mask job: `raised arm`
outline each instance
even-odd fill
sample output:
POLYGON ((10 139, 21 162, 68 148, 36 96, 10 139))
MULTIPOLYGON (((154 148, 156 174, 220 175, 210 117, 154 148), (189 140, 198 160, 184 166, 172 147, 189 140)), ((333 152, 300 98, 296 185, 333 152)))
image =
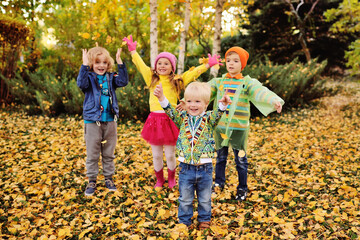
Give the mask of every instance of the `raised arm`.
POLYGON ((90 70, 90 68, 87 53, 87 49, 82 49, 82 55, 83 63, 80 69, 77 79, 77 84, 80 89, 84 91, 86 89, 89 87, 90 83, 89 84, 88 74, 90 70))
POLYGON ((147 86, 150 86, 151 82, 152 72, 150 67, 146 65, 136 50, 137 45, 137 41, 133 41, 132 35, 130 35, 129 38, 125 37, 123 39, 127 44, 127 45, 132 57, 132 61, 135 65, 137 69, 141 74, 142 75, 147 86))

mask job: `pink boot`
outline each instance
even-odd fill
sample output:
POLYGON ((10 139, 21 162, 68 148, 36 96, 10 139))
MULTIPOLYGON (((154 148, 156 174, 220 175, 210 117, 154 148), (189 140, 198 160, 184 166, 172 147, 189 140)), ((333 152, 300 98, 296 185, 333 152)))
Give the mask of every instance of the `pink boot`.
POLYGON ((168 186, 171 190, 176 184, 175 176, 176 168, 173 170, 168 169, 168 186))
POLYGON ((165 181, 163 174, 163 169, 162 169, 157 172, 156 170, 155 173, 157 180, 156 184, 154 188, 158 187, 162 187, 165 181))

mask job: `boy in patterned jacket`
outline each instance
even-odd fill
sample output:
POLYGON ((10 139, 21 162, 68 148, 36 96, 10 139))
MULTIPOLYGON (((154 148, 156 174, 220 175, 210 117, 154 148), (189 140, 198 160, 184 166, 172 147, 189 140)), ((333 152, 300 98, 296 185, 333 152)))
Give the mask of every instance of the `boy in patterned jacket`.
POLYGON ((156 87, 153 94, 159 99, 160 104, 168 115, 180 130, 176 146, 177 155, 180 162, 179 169, 179 205, 178 214, 179 222, 189 226, 192 224, 191 219, 193 215, 193 201, 196 190, 198 202, 198 215, 199 229, 206 229, 210 227, 211 213, 211 197, 212 175, 213 168, 212 161, 215 152, 214 143, 213 132, 224 111, 231 102, 230 98, 225 94, 220 98, 218 108, 213 111, 205 111, 210 101, 211 89, 207 83, 195 82, 189 84, 185 90, 184 96, 185 100, 185 111, 179 112, 171 105, 164 95, 161 84, 156 87))
MULTIPOLYGON (((210 81, 212 95, 211 99, 216 99, 220 99, 225 91, 232 100, 232 105, 227 108, 214 132, 217 155, 215 170, 215 183, 213 187, 213 193, 218 188, 223 189, 225 185, 225 171, 229 145, 231 145, 234 153, 237 172, 238 172, 238 184, 235 199, 241 201, 246 199, 248 190, 247 181, 248 162, 247 159, 247 145, 249 129, 250 109, 250 100, 260 112, 266 116, 273 111, 281 112, 284 101, 277 95, 265 87, 257 80, 248 76, 243 77, 241 72, 246 65, 249 55, 247 51, 240 47, 235 46, 229 49, 225 54, 225 60, 228 73, 219 78, 215 78, 210 81)), ((218 107, 216 100, 214 102, 214 108, 218 107)))

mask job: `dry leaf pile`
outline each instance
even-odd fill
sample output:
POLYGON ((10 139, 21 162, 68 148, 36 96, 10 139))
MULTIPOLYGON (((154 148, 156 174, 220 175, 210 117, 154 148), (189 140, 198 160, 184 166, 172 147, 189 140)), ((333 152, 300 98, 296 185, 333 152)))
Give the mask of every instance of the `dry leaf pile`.
POLYGON ((227 171, 227 184, 224 190, 213 196, 212 225, 209 231, 189 230, 177 222, 177 209, 178 187, 171 191, 166 187, 158 191, 153 189, 155 182, 150 148, 140 137, 142 122, 118 124, 118 142, 116 150, 116 172, 115 181, 118 191, 114 193, 106 191, 102 175, 98 180, 98 189, 93 197, 84 197, 84 191, 86 186, 85 169, 86 152, 83 136, 83 122, 74 118, 29 117, 19 113, 0 111, 0 239, 7 239, 189 239, 356 239, 360 237, 360 99, 358 94, 351 96, 338 96, 321 100, 316 108, 299 110, 295 109, 281 115, 273 114, 269 117, 252 120, 249 148, 249 172, 248 181, 250 193, 246 202, 238 202, 232 199, 237 183, 237 176, 233 159, 229 160, 227 171))

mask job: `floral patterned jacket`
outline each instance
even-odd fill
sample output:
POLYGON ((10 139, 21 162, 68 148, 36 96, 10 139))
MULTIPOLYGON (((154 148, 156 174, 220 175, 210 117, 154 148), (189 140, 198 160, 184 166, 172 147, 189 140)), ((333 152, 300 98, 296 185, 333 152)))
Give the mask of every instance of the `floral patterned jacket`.
POLYGON ((202 164, 201 159, 204 158, 208 159, 214 157, 215 147, 215 143, 213 135, 214 130, 226 108, 223 110, 218 109, 214 111, 209 111, 205 112, 201 115, 197 116, 192 116, 185 111, 178 112, 175 108, 168 104, 164 109, 166 113, 173 121, 180 130, 178 138, 176 145, 176 152, 178 156, 184 158, 184 163, 191 164, 195 165, 202 164))

